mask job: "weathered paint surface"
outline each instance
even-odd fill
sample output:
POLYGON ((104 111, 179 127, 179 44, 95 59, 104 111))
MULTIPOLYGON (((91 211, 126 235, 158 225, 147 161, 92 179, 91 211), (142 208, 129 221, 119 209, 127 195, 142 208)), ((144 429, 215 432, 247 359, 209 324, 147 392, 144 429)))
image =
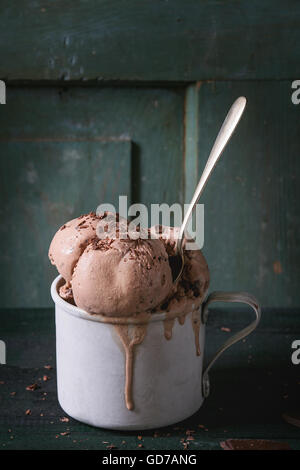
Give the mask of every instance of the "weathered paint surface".
POLYGON ((299 210, 300 190, 299 141, 299 118, 300 108, 291 103, 291 81, 256 82, 238 82, 202 83, 197 85, 199 107, 197 136, 198 140, 198 175, 202 172, 214 140, 229 107, 238 96, 243 95, 248 99, 246 110, 236 132, 216 167, 201 199, 205 206, 205 240, 204 249, 211 271, 211 287, 223 290, 247 290, 256 295, 263 305, 272 306, 298 306, 300 302, 299 280, 300 276, 300 235, 299 231, 300 215, 299 210))
POLYGON ((2 270, 1 303, 6 306, 46 306, 51 304, 48 292, 49 279, 55 274, 45 262, 30 275, 26 270, 40 259, 42 247, 46 250, 50 235, 68 214, 68 201, 72 199, 74 215, 81 211, 83 202, 94 209, 96 195, 114 200, 123 188, 134 202, 153 203, 189 201, 223 117, 233 100, 242 93, 249 99, 246 114, 207 187, 201 201, 205 203, 205 252, 211 269, 212 288, 249 290, 258 296, 265 306, 298 306, 300 301, 298 284, 300 260, 299 227, 299 107, 291 103, 291 79, 300 77, 300 4, 294 0, 281 1, 205 0, 144 1, 131 0, 125 4, 121 1, 96 0, 57 3, 37 0, 22 7, 11 4, 1 8, 0 17, 4 26, 0 33, 0 78, 17 82, 17 87, 7 86, 7 105, 0 106, 1 189, 1 210, 6 220, 0 232, 2 246, 7 247, 9 239, 14 241, 18 256, 12 261, 13 246, 1 252, 2 270), (62 206, 48 205, 40 230, 32 230, 32 219, 24 214, 30 209, 36 218, 46 207, 44 193, 62 206), (63 154, 72 151, 82 156, 70 165, 58 163, 63 154), (62 183, 63 178, 54 176, 56 168, 65 169, 68 184, 62 183), (34 165, 38 165, 44 180, 36 179, 34 165), (94 179, 86 197, 87 175, 94 179), (25 232, 22 246, 15 233, 25 232), (103 164, 95 156, 99 150, 103 153, 103 164), (54 223, 46 234, 46 220, 54 223), (30 81, 31 86, 22 86, 22 80, 30 81), (13 206, 16 218, 6 209, 13 206), (124 170, 118 164, 124 158, 124 170), (49 86, 41 86, 43 81, 49 81, 49 86), (21 195, 26 194, 28 207, 21 195), (161 81, 159 85, 145 82, 161 81), (62 79, 66 87, 59 87, 62 79))
POLYGON ((201 200, 205 205, 205 240, 204 249, 211 271, 211 288, 248 290, 256 294, 264 306, 296 306, 300 303, 298 286, 300 253, 299 244, 299 209, 298 121, 299 108, 291 103, 290 81, 258 82, 200 82, 188 87, 185 95, 183 89, 139 88, 70 88, 64 91, 56 88, 8 88, 9 105, 0 108, 1 126, 0 134, 1 154, 1 212, 6 223, 1 225, 1 243, 8 248, 1 253, 2 306, 46 306, 51 304, 48 288, 55 271, 48 266, 47 246, 56 228, 66 220, 82 212, 92 210, 97 203, 115 201, 118 195, 126 193, 132 202, 144 202, 148 207, 152 203, 189 201, 212 144, 227 110, 234 99, 243 93, 248 99, 246 113, 207 186, 201 200))
POLYGON ((0 14, 0 78, 14 80, 147 80, 191 81, 207 79, 262 79, 300 77, 300 3, 296 0, 260 0, 126 0, 83 0, 71 1, 33 0, 25 2, 7 2, 2 6, 0 14))
POLYGON ((65 221, 95 209, 101 203, 113 203, 118 208, 118 195, 128 195, 128 203, 143 200, 148 206, 152 202, 177 202, 181 200, 183 179, 181 164, 183 137, 183 93, 178 90, 172 91, 157 89, 72 89, 64 92, 54 88, 19 89, 9 89, 9 105, 0 108, 1 188, 1 222, 0 235, 1 243, 0 264, 1 306, 13 307, 51 305, 49 287, 56 271, 50 267, 47 254, 49 243, 54 233, 65 221))
POLYGON ((3 179, 1 183, 1 224, 0 229, 1 245, 6 248, 0 251, 0 274, 2 306, 14 306, 47 305, 49 296, 49 285, 56 271, 50 268, 47 252, 51 239, 58 228, 65 222, 80 214, 96 210, 98 203, 109 201, 116 204, 118 191, 122 194, 130 195, 131 184, 130 175, 131 160, 130 149, 130 142, 44 142, 2 142, 0 165, 3 179))

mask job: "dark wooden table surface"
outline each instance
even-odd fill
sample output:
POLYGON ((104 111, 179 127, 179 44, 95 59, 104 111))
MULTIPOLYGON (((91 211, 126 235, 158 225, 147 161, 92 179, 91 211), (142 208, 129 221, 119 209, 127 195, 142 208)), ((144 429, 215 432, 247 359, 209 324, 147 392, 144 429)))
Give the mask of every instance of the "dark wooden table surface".
MULTIPOLYGON (((300 429, 285 422, 281 416, 285 411, 300 409, 300 367, 291 363, 291 342, 300 338, 300 312, 281 309, 264 311, 261 323, 257 331, 248 338, 225 353, 210 373, 212 393, 199 411, 189 419, 170 427, 151 431, 131 432, 117 432, 94 428, 66 417, 57 400, 56 389, 54 309, 19 310, 2 310, 0 314, 0 339, 5 341, 7 348, 7 365, 0 365, 0 449, 108 449, 114 446, 118 449, 182 449, 187 446, 189 450, 200 449, 220 449, 220 442, 230 438, 270 439, 288 443, 294 449, 300 449, 300 429), (25 390, 32 383, 38 383, 38 388, 33 391, 25 390), (187 439, 190 434, 194 439, 187 439)), ((245 325, 251 313, 236 310, 212 310, 207 332, 206 359, 231 334, 221 328, 228 327, 234 331, 245 325)))

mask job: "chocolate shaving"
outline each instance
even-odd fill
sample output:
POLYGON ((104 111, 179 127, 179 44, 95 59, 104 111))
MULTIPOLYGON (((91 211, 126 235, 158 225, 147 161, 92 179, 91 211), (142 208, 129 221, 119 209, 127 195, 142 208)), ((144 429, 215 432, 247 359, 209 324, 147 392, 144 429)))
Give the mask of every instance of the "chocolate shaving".
POLYGON ((284 442, 280 442, 261 439, 229 439, 220 443, 220 446, 225 450, 292 450, 288 443, 284 442))
POLYGON ((34 383, 26 387, 26 390, 29 391, 34 391, 39 388, 39 385, 36 383, 34 383))

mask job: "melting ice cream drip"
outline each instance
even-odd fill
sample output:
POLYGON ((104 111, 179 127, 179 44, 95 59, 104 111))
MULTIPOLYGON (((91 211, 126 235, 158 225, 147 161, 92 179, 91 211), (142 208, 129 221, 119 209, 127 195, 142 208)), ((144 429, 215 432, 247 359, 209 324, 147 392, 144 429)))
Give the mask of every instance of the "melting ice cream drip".
POLYGON ((136 325, 129 327, 129 325, 114 325, 115 328, 121 340, 125 350, 125 398, 126 406, 129 410, 133 410, 134 408, 133 394, 132 390, 133 386, 133 374, 134 352, 136 345, 141 344, 146 334, 147 328, 147 324, 142 325, 136 325))

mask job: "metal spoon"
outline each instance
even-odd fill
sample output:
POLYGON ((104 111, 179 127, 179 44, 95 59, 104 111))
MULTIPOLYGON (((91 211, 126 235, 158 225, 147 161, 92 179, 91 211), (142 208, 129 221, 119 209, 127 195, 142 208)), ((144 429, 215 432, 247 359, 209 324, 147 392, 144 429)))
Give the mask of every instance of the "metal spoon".
POLYGON ((184 233, 194 208, 199 199, 210 176, 221 155, 236 127, 242 115, 246 105, 246 97, 239 97, 233 104, 228 113, 218 134, 196 189, 188 209, 186 213, 177 238, 175 250, 177 259, 172 261, 172 266, 174 267, 175 273, 173 272, 174 284, 178 281, 181 276, 184 266, 184 256, 183 243, 185 238, 184 233))

